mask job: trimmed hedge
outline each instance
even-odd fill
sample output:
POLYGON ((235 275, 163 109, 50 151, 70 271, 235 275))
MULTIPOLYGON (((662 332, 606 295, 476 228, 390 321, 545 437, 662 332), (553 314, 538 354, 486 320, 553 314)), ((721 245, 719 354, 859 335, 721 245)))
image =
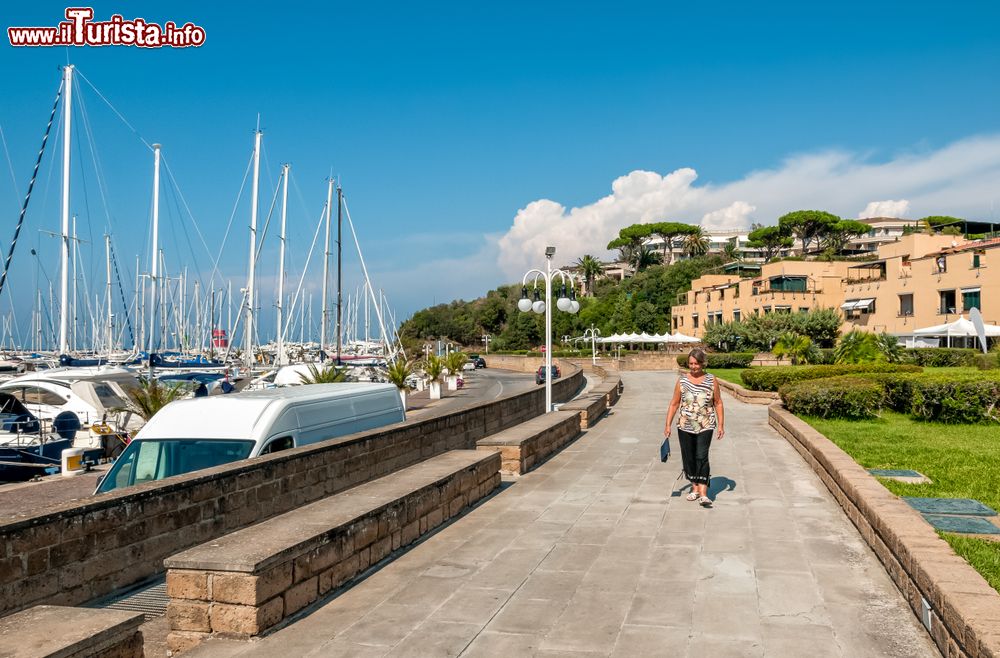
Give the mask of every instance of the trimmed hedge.
POLYGON ((884 406, 909 415, 916 419, 951 424, 1000 423, 1000 374, 990 372, 959 375, 941 375, 930 373, 877 373, 864 376, 856 375, 792 382, 780 388, 780 396, 790 411, 797 414, 855 419, 875 417, 884 406))
POLYGON ((902 362, 927 367, 951 367, 976 366, 976 356, 982 353, 977 350, 964 348, 908 348, 903 351, 902 362))
POLYGON ((912 385, 912 398, 909 411, 915 418, 953 424, 961 424, 987 422, 1000 422, 1000 379, 993 378, 973 379, 956 379, 943 376, 931 376, 917 379, 912 385))
MULTIPOLYGON (((706 353, 707 361, 706 368, 722 369, 733 368, 747 368, 755 357, 757 353, 749 352, 733 352, 729 353, 706 353)), ((676 357, 678 365, 683 368, 687 368, 689 356, 686 354, 681 354, 676 357)))
POLYGON ((780 389, 781 398, 787 408, 794 413, 829 418, 863 419, 877 417, 885 403, 886 395, 885 387, 881 383, 856 376, 842 376, 802 381, 786 385, 780 389))
POLYGON ((740 376, 745 385, 752 390, 765 391, 778 391, 782 386, 793 382, 857 374, 909 372, 922 372, 922 367, 913 365, 880 363, 866 364, 821 365, 815 366, 784 366, 752 368, 743 371, 740 376))

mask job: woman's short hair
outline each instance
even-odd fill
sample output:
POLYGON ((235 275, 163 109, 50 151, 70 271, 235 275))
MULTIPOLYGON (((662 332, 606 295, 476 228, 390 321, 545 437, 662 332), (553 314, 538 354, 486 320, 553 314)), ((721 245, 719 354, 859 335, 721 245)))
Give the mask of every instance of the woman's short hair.
POLYGON ((690 351, 688 357, 689 359, 693 358, 704 368, 707 362, 707 357, 706 353, 703 349, 699 348, 695 348, 690 351))

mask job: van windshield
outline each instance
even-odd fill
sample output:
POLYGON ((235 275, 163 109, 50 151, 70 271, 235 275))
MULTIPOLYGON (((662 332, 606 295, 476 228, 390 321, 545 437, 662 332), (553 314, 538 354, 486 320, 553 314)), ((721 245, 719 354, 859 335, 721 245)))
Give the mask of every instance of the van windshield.
POLYGON ((115 462, 97 489, 97 493, 103 493, 145 482, 162 479, 248 458, 254 446, 254 441, 206 439, 150 439, 132 441, 115 462))

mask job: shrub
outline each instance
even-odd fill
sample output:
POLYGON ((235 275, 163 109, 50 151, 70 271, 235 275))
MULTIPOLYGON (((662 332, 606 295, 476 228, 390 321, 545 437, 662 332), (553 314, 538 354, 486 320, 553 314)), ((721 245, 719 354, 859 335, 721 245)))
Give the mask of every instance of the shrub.
POLYGON ((910 411, 913 416, 918 419, 954 424, 977 423, 993 423, 1000 422, 1000 378, 993 377, 971 378, 958 378, 932 375, 919 378, 913 382, 912 400, 910 411))
POLYGON ((1000 354, 992 353, 986 354, 976 354, 974 360, 976 367, 980 370, 991 370, 1000 368, 1000 354))
POLYGON ((914 364, 926 367, 951 367, 974 366, 976 355, 981 353, 976 350, 961 348, 911 348, 905 350, 901 358, 901 362, 914 364))
POLYGON ((835 349, 835 362, 839 364, 850 364, 869 363, 886 359, 880 353, 876 335, 860 330, 853 330, 840 337, 835 349))
POLYGON ((877 417, 885 402, 886 394, 884 386, 879 382, 856 376, 842 376, 789 383, 780 389, 780 395, 786 407, 793 413, 830 418, 863 419, 877 417))
MULTIPOLYGON (((755 357, 757 353, 749 352, 732 352, 728 353, 708 353, 706 367, 710 369, 745 368, 749 367, 751 362, 755 357)), ((682 354, 677 356, 677 362, 680 367, 687 368, 689 358, 687 354, 682 354)))
POLYGON ((741 378, 749 389, 763 391, 776 391, 782 386, 791 382, 825 378, 855 374, 908 372, 921 372, 922 368, 912 365, 902 365, 882 363, 864 364, 822 365, 804 367, 786 366, 755 368, 747 369, 741 373, 741 378))
POLYGON ((835 350, 832 348, 820 348, 818 351, 818 359, 815 364, 822 365, 831 365, 835 363, 835 350))

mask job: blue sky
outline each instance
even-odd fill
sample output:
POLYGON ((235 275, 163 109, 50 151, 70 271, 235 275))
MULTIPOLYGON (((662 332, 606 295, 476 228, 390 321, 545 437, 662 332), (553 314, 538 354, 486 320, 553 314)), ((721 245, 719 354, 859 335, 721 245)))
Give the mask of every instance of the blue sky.
MULTIPOLYGON (((261 204, 267 209, 281 162, 291 162, 302 202, 294 192, 289 217, 294 252, 288 274, 294 289, 325 195, 325 179, 332 171, 342 179, 373 279, 383 287, 399 319, 431 303, 477 296, 539 262, 544 241, 554 242, 568 261, 586 252, 598 253, 622 224, 669 217, 697 223, 715 211, 720 226, 768 223, 785 211, 808 205, 855 217, 873 202, 893 201, 898 215, 955 214, 988 218, 1000 175, 997 80, 1000 76, 999 8, 991 2, 941 3, 714 3, 710 8, 676 3, 286 3, 94 3, 98 20, 117 13, 158 23, 191 21, 206 28, 207 43, 201 48, 151 50, 123 47, 54 49, 0 47, 4 89, 0 118, 15 174, 0 174, 0 203, 13 225, 58 83, 58 67, 69 58, 149 142, 158 142, 212 252, 219 246, 249 157, 258 112, 266 135, 261 204)), ((112 234, 126 270, 147 250, 152 158, 144 147, 85 83, 80 86, 107 189, 112 234)), ((47 157, 11 278, 18 321, 27 327, 34 268, 28 248, 37 248, 50 279, 58 271, 57 244, 37 230, 58 230, 58 169, 47 157)), ((103 279, 102 238, 107 222, 85 136, 73 189, 82 234, 99 244, 84 248, 90 279, 103 279)), ((177 211, 163 235, 169 269, 211 270, 204 249, 190 248, 177 211)), ((243 195, 221 264, 224 278, 245 277, 249 205, 243 195)), ((6 8, 3 26, 56 25, 66 5, 42 2, 6 8)), ((262 289, 274 282, 276 245, 269 239, 261 258, 262 289)), ((356 267, 347 267, 345 286, 357 286, 356 267)), ((309 285, 318 292, 318 268, 309 285)))

